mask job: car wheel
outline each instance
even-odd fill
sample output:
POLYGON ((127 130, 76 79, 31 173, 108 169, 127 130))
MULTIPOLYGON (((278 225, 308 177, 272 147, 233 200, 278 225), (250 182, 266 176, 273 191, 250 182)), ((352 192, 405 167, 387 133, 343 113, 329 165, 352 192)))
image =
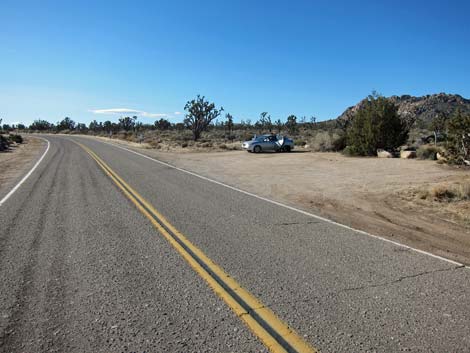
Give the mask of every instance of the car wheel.
POLYGON ((291 152, 291 147, 289 146, 285 146, 284 149, 285 152, 291 152))
POLYGON ((253 150, 255 153, 260 153, 261 151, 261 146, 255 146, 253 150))

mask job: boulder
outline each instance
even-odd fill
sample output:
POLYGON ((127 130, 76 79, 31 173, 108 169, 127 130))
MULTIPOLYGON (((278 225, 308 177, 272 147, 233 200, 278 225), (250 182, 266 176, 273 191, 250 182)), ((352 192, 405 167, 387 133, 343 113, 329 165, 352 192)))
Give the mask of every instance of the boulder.
POLYGON ((412 159, 417 157, 416 151, 410 150, 404 150, 400 151, 400 158, 407 159, 412 159))
POLYGON ((378 149, 377 152, 377 157, 380 158, 393 158, 393 154, 387 151, 380 149, 378 149))
POLYGON ((436 159, 440 161, 445 161, 447 160, 442 153, 438 152, 436 154, 436 159))

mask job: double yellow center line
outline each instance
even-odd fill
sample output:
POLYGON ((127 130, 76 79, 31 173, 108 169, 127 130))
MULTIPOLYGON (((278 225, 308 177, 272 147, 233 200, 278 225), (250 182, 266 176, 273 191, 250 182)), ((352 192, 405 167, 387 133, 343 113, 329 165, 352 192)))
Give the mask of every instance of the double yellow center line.
POLYGON ((180 232, 160 213, 121 178, 99 157, 87 147, 77 142, 97 163, 122 191, 149 220, 154 226, 169 242, 191 266, 225 302, 261 340, 271 352, 317 352, 311 347, 285 323, 278 318, 270 309, 265 306, 255 297, 247 291, 192 243, 180 232))

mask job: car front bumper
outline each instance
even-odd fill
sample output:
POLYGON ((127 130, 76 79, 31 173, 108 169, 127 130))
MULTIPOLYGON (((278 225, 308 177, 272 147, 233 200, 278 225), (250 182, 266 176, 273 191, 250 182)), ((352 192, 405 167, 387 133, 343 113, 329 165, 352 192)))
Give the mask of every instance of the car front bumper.
POLYGON ((253 151, 253 145, 251 144, 245 143, 244 142, 241 146, 242 149, 248 151, 253 151))

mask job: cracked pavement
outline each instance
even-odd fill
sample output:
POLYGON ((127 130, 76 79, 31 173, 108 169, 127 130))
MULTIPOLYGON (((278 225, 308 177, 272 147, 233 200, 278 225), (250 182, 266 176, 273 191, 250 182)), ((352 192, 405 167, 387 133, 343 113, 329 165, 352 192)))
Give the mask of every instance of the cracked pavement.
POLYGON ((2 277, 8 279, 1 287, 1 309, 0 326, 4 338, 8 327, 24 334, 3 344, 3 351, 26 344, 28 352, 41 351, 37 341, 52 351, 80 351, 79 346, 90 350, 122 351, 124 347, 152 351, 261 351, 265 349, 255 337, 126 200, 112 184, 70 139, 78 140, 93 150, 127 182, 149 201, 196 246, 321 352, 467 352, 470 345, 470 270, 432 257, 283 208, 200 179, 93 139, 50 137, 55 152, 21 191, 8 211, 0 210, 0 221, 8 226, 8 232, 2 231, 0 240, 3 244, 2 277), (34 248, 34 237, 28 233, 37 226, 36 220, 41 212, 45 220, 42 232, 34 248), (32 278, 32 283, 21 290, 24 279, 32 278), (31 188, 36 183, 45 186, 40 190, 31 188), (26 222, 27 210, 35 216, 26 222), (21 303, 18 313, 12 310, 21 303), (42 205, 48 199, 49 207, 42 205))

